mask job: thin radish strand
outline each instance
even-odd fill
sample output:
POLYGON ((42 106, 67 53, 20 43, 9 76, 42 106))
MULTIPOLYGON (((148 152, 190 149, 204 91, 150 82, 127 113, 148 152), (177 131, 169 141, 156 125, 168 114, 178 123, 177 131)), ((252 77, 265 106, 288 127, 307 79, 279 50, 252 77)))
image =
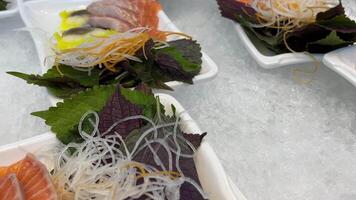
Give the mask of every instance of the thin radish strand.
POLYGON ((129 199, 135 199, 141 197, 157 200, 167 199, 176 200, 180 200, 180 189, 183 183, 189 183, 198 190, 204 198, 207 198, 199 184, 192 179, 185 176, 180 168, 179 163, 180 157, 193 157, 195 150, 193 145, 182 137, 178 137, 179 119, 174 122, 166 124, 162 123, 156 123, 149 119, 143 116, 133 116, 120 120, 102 134, 98 130, 99 121, 99 117, 97 113, 89 111, 81 119, 78 128, 80 135, 84 141, 79 144, 75 143, 71 143, 65 146, 60 146, 55 154, 55 161, 52 171, 52 179, 61 199, 65 200, 108 199, 116 199, 120 200, 129 199), (131 150, 117 131, 112 134, 114 128, 121 123, 135 119, 141 119, 147 121, 150 126, 147 130, 143 132, 131 150), (134 161, 133 158, 142 151, 152 154, 154 160, 158 168, 145 164, 134 161), (192 155, 182 152, 180 141, 181 142, 191 148, 192 155), (168 163, 165 163, 157 153, 160 148, 163 148, 163 153, 167 155, 168 163), (88 121, 92 127, 91 131, 87 133, 84 129, 84 122, 88 121), (167 137, 158 138, 159 134, 164 130, 167 137), (176 157, 173 161, 173 153, 176 157))
POLYGON ((316 16, 319 12, 323 12, 337 5, 338 1, 334 0, 330 1, 326 0, 251 0, 247 3, 257 12, 257 20, 259 20, 260 24, 252 24, 252 27, 259 28, 264 27, 275 28, 279 31, 281 30, 288 31, 302 26, 313 22, 316 20, 316 16))

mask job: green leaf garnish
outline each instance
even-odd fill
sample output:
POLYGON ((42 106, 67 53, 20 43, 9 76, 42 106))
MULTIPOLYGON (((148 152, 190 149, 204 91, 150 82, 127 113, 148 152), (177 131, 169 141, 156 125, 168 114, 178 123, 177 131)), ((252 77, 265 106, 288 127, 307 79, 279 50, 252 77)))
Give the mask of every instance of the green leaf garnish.
POLYGON ((45 74, 41 75, 31 75, 23 73, 17 72, 6 72, 9 74, 22 79, 26 81, 27 83, 45 87, 47 87, 50 92, 57 97, 62 98, 67 98, 74 94, 78 93, 78 92, 83 90, 87 87, 92 87, 99 84, 99 76, 100 70, 93 68, 89 74, 89 72, 79 71, 68 66, 64 66, 60 66, 60 73, 56 68, 52 68, 48 70, 45 74))
POLYGON ((356 31, 356 22, 352 20, 344 15, 338 15, 340 16, 335 16, 334 18, 327 20, 321 20, 317 21, 317 24, 329 30, 336 31, 344 33, 355 33, 356 31))
POLYGON ((0 0, 0 11, 8 9, 7 8, 7 4, 8 6, 9 2, 2 0, 0 0))
POLYGON ((95 86, 92 88, 82 91, 68 99, 66 99, 62 102, 57 103, 56 107, 51 107, 46 111, 41 111, 32 113, 32 115, 39 117, 45 120, 46 124, 50 126, 52 131, 54 132, 59 140, 65 144, 71 142, 78 137, 78 133, 75 129, 81 118, 87 111, 94 111, 98 112, 104 107, 108 100, 114 93, 118 87, 115 85, 107 85, 105 86, 95 86))
POLYGON ((324 38, 310 44, 328 45, 341 45, 345 44, 345 41, 340 38, 337 34, 336 31, 332 31, 326 38, 324 38))
POLYGON ((120 91, 122 96, 123 95, 125 99, 132 103, 133 104, 138 105, 143 108, 143 115, 150 118, 153 118, 155 114, 156 105, 156 101, 155 97, 151 94, 146 94, 143 92, 138 90, 134 90, 123 88, 121 86, 120 91))

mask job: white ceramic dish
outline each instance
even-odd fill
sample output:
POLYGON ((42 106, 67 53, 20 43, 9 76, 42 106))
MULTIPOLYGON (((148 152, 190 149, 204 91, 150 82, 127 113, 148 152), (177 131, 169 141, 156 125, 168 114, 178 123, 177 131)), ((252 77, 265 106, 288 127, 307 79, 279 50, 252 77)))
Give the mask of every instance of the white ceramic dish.
MULTIPOLYGON (((24 2, 22 0, 18 0, 19 8, 21 16, 24 22, 29 29, 33 38, 41 63, 43 72, 47 71, 48 68, 44 66, 43 62, 47 56, 53 55, 49 43, 49 39, 58 28, 60 23, 59 13, 64 10, 84 9, 92 0, 36 0, 24 2)), ((194 82, 198 82, 211 79, 217 74, 218 70, 217 65, 203 52, 203 63, 201 73, 194 78, 194 82)), ((166 15, 163 11, 158 13, 160 21, 159 26, 161 30, 175 31, 179 33, 179 30, 166 15)), ((185 85, 181 82, 173 81, 168 83, 169 86, 174 87, 185 85)))
MULTIPOLYGON (((249 52, 261 67, 268 69, 276 68, 284 66, 291 65, 310 63, 315 62, 311 57, 305 54, 301 53, 287 53, 275 55, 272 53, 267 51, 263 54, 256 45, 250 39, 247 35, 244 29, 238 24, 236 24, 235 27, 239 36, 249 52)), ((356 71, 355 67, 350 67, 352 60, 354 66, 356 62, 355 56, 356 56, 355 44, 354 46, 342 48, 325 54, 312 54, 317 60, 321 61, 331 69, 338 73, 349 81, 356 86, 356 71), (349 63, 343 62, 347 58, 349 63)), ((259 48, 263 50, 263 47, 259 48)))
MULTIPOLYGON (((199 178, 204 190, 209 196, 210 200, 246 200, 238 189, 234 186, 230 184, 230 180, 225 173, 223 168, 219 160, 210 145, 204 139, 197 153, 195 160, 199 178)), ((45 149, 49 150, 49 149, 54 147, 58 142, 54 134, 48 133, 12 144, 7 145, 0 147, 0 166, 8 165, 23 158, 26 153, 30 152, 36 155, 45 149)), ((158 94, 162 103, 170 113, 170 105, 173 104, 176 108, 178 113, 182 113, 181 117, 184 122, 181 128, 185 131, 191 133, 202 133, 198 126, 186 112, 184 112, 184 108, 172 97, 166 94, 158 94)))
POLYGON ((18 12, 18 8, 17 1, 15 0, 5 0, 11 4, 8 5, 8 9, 3 11, 0 11, 0 18, 2 18, 9 17, 14 15, 18 12))
POLYGON ((326 54, 323 58, 323 62, 324 64, 338 73, 353 84, 356 88, 356 46, 354 45, 352 46, 333 51, 326 54))
MULTIPOLYGON (((311 57, 302 53, 287 53, 275 55, 274 53, 267 51, 263 53, 256 46, 250 39, 247 35, 245 31, 240 25, 236 23, 235 28, 240 38, 247 49, 252 56, 257 62, 261 67, 268 69, 277 68, 283 66, 289 65, 300 64, 309 63, 314 61, 311 57)), ((314 54, 315 58, 316 58, 321 61, 322 55, 323 54, 314 54)))

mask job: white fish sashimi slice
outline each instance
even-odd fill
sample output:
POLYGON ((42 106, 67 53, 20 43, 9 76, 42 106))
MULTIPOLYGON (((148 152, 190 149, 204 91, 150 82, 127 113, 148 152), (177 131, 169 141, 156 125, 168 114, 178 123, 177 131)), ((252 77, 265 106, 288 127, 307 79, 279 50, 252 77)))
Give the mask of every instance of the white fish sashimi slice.
POLYGON ((125 23, 114 18, 109 17, 91 16, 89 19, 89 24, 94 27, 107 28, 113 29, 119 31, 126 31, 130 29, 130 28, 129 24, 125 23))
POLYGON ((137 20, 135 12, 129 11, 120 7, 109 5, 100 2, 96 2, 91 4, 87 7, 88 12, 93 16, 109 17, 114 18, 118 20, 128 24, 132 26, 134 26, 138 24, 138 20, 137 20))

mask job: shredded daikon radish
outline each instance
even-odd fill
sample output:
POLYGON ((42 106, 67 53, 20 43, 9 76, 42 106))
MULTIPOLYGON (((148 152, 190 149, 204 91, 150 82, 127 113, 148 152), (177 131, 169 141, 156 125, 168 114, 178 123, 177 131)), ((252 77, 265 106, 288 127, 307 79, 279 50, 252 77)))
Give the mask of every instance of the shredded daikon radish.
POLYGON ((257 13, 257 18, 260 22, 260 24, 254 24, 253 27, 268 27, 286 31, 291 30, 297 27, 300 27, 306 24, 314 22, 316 20, 316 16, 319 12, 323 12, 337 5, 338 1, 334 0, 243 0, 245 1, 240 0, 240 1, 250 5, 257 13))
POLYGON ((179 161, 183 148, 179 142, 183 142, 190 148, 190 152, 185 151, 183 157, 193 157, 195 150, 192 144, 183 138, 177 136, 180 121, 177 119, 175 123, 164 124, 160 122, 156 123, 149 119, 143 116, 134 116, 119 121, 113 124, 104 134, 100 134, 98 127, 99 117, 97 113, 93 112, 88 112, 82 118, 78 127, 79 133, 85 141, 79 144, 73 143, 59 147, 55 157, 54 169, 52 171, 52 179, 61 199, 65 200, 110 199, 120 200, 129 199, 134 199, 143 196, 149 199, 160 200, 165 199, 176 200, 180 200, 180 188, 183 183, 191 184, 194 187, 206 198, 206 196, 198 183, 183 174, 179 167, 179 161), (146 120, 151 127, 141 134, 133 148, 129 149, 118 132, 114 135, 108 133, 112 133, 113 128, 121 123, 133 119, 139 119, 146 120), (155 162, 159 168, 140 163, 133 160, 134 157, 142 151, 148 149, 152 154, 155 162), (157 154, 159 148, 164 149, 167 154, 169 162, 165 164, 157 154), (87 119, 93 127, 93 132, 88 133, 83 130, 83 124, 87 119), (165 137, 157 137, 164 130, 165 137), (173 153, 177 160, 173 160, 173 153), (174 171, 175 167, 179 171, 174 171))
POLYGON ((141 59, 134 57, 134 54, 145 45, 145 44, 150 38, 146 28, 136 28, 123 33, 118 33, 104 37, 95 37, 95 40, 85 42, 77 47, 56 52, 55 64, 64 64, 70 66, 85 68, 93 67, 97 65, 102 64, 106 68, 112 71, 117 71, 114 67, 116 64, 125 59, 131 59, 139 61, 141 59))
MULTIPOLYGON (((148 33, 149 29, 145 27, 138 27, 123 33, 115 33, 105 36, 100 36, 92 35, 89 40, 74 48, 72 48, 61 50, 56 49, 56 40, 52 38, 52 50, 56 53, 55 60, 56 67, 60 64, 76 67, 76 69, 85 68, 92 68, 96 66, 103 67, 111 71, 117 71, 115 65, 120 62, 127 59, 142 63, 142 60, 135 56, 136 52, 141 49, 144 49, 146 42, 152 39, 148 33)), ((165 37, 174 36, 183 37, 188 39, 192 39, 190 36, 183 33, 164 31, 162 33, 165 37)), ((163 41, 155 41, 155 49, 164 48, 169 46, 167 42, 163 41)))

